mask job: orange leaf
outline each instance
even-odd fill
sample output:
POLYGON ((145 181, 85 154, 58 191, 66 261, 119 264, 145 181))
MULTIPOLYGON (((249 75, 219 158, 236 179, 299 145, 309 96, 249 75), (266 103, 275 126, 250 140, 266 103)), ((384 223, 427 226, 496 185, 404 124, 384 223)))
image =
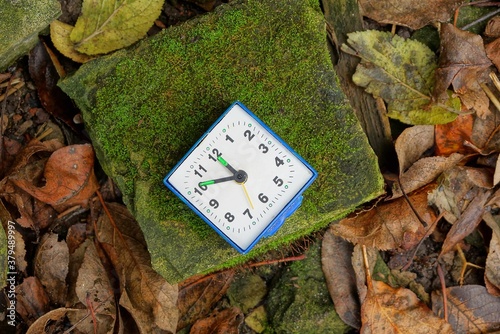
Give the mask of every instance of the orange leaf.
POLYGON ((87 206, 88 199, 93 195, 98 188, 98 184, 93 170, 94 162, 94 154, 91 145, 86 144, 84 145, 74 145, 61 148, 56 151, 51 155, 46 164, 44 174, 46 181, 45 187, 37 187, 28 180, 12 178, 12 181, 19 187, 34 197, 43 202, 52 205, 59 213, 72 206, 78 205, 87 206))
POLYGON ((243 315, 238 308, 231 308, 220 311, 214 311, 209 317, 201 319, 196 322, 191 329, 190 334, 212 334, 216 333, 233 334, 239 334, 238 326, 242 323, 243 319, 243 315))
POLYGON ((460 115, 452 122, 445 124, 440 124, 435 126, 435 139, 436 147, 435 154, 441 156, 448 156, 454 153, 466 154, 471 152, 470 148, 464 146, 464 141, 471 141, 472 130, 473 126, 473 114, 467 115, 460 115))

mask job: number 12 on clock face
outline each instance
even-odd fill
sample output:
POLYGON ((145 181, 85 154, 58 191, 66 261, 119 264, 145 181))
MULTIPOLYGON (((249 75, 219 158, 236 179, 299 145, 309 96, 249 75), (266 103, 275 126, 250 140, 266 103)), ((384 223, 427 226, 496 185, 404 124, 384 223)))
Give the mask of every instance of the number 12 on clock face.
POLYGON ((250 251, 261 238, 271 236, 293 212, 301 205, 302 194, 317 176, 317 172, 287 144, 239 101, 231 105, 178 163, 164 179, 165 185, 239 252, 244 254, 250 251))

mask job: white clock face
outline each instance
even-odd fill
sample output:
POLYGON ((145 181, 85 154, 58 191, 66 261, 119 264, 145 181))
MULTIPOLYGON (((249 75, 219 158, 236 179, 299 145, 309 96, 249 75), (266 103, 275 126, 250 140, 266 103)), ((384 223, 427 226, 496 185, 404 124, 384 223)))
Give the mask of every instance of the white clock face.
POLYGON ((287 206, 314 178, 314 173, 304 162, 286 147, 260 123, 236 103, 231 109, 177 167, 168 177, 167 182, 194 208, 222 234, 244 251, 249 247, 287 206))

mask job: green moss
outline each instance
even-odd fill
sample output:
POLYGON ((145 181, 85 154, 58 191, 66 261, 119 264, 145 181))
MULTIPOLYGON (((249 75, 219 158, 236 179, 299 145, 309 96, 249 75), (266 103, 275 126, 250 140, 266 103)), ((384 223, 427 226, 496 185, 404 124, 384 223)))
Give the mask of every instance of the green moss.
POLYGON ((316 242, 306 253, 307 259, 292 263, 288 269, 282 276, 276 286, 270 291, 266 307, 272 327, 266 329, 265 333, 346 333, 350 331, 350 327, 343 323, 335 311, 334 305, 330 297, 321 267, 320 243, 316 242))
POLYGON ((129 50, 119 52, 86 64, 73 76, 63 81, 60 86, 75 99, 82 111, 100 161, 105 171, 115 179, 123 193, 125 201, 138 220, 146 236, 155 268, 166 277, 175 281, 200 272, 205 272, 233 265, 321 228, 382 192, 382 181, 375 158, 345 97, 338 87, 327 49, 323 17, 316 1, 289 0, 278 2, 270 0, 248 0, 221 6, 214 12, 166 30, 129 50), (287 221, 276 235, 263 241, 250 255, 240 256, 179 200, 162 185, 162 179, 224 110, 235 100, 240 100, 319 171, 319 177, 305 193, 302 207, 287 221))

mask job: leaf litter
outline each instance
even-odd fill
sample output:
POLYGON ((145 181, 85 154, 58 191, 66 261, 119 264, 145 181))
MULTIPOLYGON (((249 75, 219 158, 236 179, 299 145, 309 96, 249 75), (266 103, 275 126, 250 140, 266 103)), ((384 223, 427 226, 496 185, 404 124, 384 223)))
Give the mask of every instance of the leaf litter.
MULTIPOLYGON (((371 30, 351 33, 342 50, 361 59, 352 81, 387 104, 388 116, 413 126, 404 130, 395 141, 399 166, 394 166, 396 176, 387 173, 388 195, 368 208, 332 225, 322 239, 322 266, 329 291, 339 315, 346 323, 362 332, 473 332, 499 330, 500 263, 499 226, 500 191, 496 186, 500 177, 499 112, 496 97, 500 95, 493 75, 500 63, 498 18, 492 18, 484 36, 466 32, 446 23, 440 25, 441 49, 438 55, 422 43, 384 31, 371 30), (478 266, 466 272, 469 261, 478 266)), ((234 278, 234 269, 189 279, 178 286, 169 284, 152 269, 145 241, 137 223, 123 205, 112 202, 118 198, 110 183, 96 177, 94 155, 91 145, 70 139, 64 127, 68 125, 79 138, 86 138, 74 121, 75 114, 64 110, 67 105, 54 84, 62 74, 49 46, 40 44, 30 55, 30 74, 35 82, 42 105, 30 104, 30 91, 19 72, 0 74, 0 82, 7 80, 10 84, 2 87, 0 102, 22 97, 21 114, 2 102, 0 178, 0 218, 19 222, 16 244, 16 263, 23 278, 18 287, 18 312, 28 333, 62 332, 64 328, 81 332, 110 333, 132 328, 141 333, 172 332, 189 328, 191 333, 238 333, 247 314, 228 304, 224 296, 234 278), (55 124, 53 118, 67 125, 55 124)), ((51 39, 57 49, 68 58, 81 62, 133 43, 145 34, 158 15, 157 2, 135 1, 99 12, 94 0, 85 0, 83 13, 76 25, 55 21, 51 26, 51 39), (146 8, 145 3, 154 5, 132 21, 123 20, 127 13, 146 8), (135 23, 139 28, 132 34, 127 34, 135 23)), ((436 1, 386 3, 360 2, 364 14, 380 23, 397 24, 415 29, 437 21, 447 21, 462 1, 436 1)), ((282 258, 262 263, 284 262, 282 258)))

